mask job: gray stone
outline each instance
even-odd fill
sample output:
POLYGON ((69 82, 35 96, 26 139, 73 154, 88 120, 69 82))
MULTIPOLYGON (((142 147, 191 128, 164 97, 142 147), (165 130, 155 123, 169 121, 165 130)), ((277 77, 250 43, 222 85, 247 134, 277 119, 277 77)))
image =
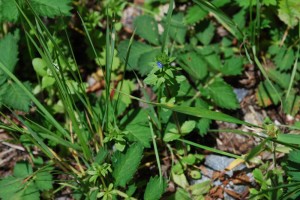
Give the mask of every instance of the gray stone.
POLYGON ((235 159, 224 156, 216 155, 211 154, 206 157, 205 162, 204 164, 210 168, 217 171, 221 171, 225 170, 225 168, 235 159))
POLYGON ((234 88, 234 91, 237 96, 239 102, 241 102, 245 97, 248 93, 249 91, 243 88, 234 88))

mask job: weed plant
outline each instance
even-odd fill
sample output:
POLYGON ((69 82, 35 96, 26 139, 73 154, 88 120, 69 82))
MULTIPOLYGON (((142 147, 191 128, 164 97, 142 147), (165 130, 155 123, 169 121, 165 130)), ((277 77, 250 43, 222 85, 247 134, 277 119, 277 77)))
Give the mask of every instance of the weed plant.
POLYGON ((76 199, 141 199, 152 200, 164 198, 169 199, 203 199, 213 185, 211 180, 191 185, 189 179, 200 179, 202 173, 196 166, 204 160, 203 150, 235 158, 234 163, 257 163, 257 156, 263 151, 270 151, 274 157, 269 164, 258 160, 259 166, 252 173, 260 187, 250 189, 250 196, 254 199, 296 199, 300 196, 299 153, 300 138, 295 132, 299 131, 299 123, 283 128, 267 118, 263 124, 249 123, 225 113, 241 108, 233 88, 226 80, 242 75, 245 65, 250 64, 256 67, 261 79, 257 84, 256 93, 258 105, 264 108, 276 106, 290 116, 296 116, 299 111, 299 70, 298 66, 300 29, 299 22, 300 15, 299 4, 296 0, 229 1, 215 1, 194 0, 192 6, 185 1, 168 1, 168 10, 159 22, 153 15, 156 5, 148 2, 144 9, 145 14, 134 19, 134 32, 128 40, 121 41, 117 34, 121 29, 120 17, 125 6, 131 4, 119 0, 97 2, 106 9, 88 11, 83 1, 73 2, 77 13, 73 13, 82 25, 81 29, 71 26, 79 34, 84 35, 89 63, 98 67, 103 84, 101 95, 87 94, 87 84, 83 81, 76 55, 77 49, 73 49, 72 39, 66 28, 67 21, 63 18, 71 15, 71 0, 16 0, 0 2, 0 21, 5 22, 1 30, 0 51, 0 97, 2 121, 0 126, 16 138, 15 142, 24 146, 30 157, 29 161, 17 162, 11 175, 0 179, 0 199, 52 199, 70 190, 70 196, 76 199), (207 134, 220 131, 259 137, 261 143, 244 155, 238 155, 212 148, 200 142, 207 134), (39 83, 33 87, 31 83, 21 81, 15 70, 19 56, 31 62, 39 83), (248 131, 236 130, 209 130, 214 120, 232 123, 246 127, 248 131), (287 153, 286 159, 281 164, 276 159, 276 152, 287 153), (176 186, 176 192, 166 194, 167 187, 172 181, 176 186), (188 5, 186 12, 178 11, 177 5, 188 5), (230 18, 223 12, 226 8, 235 13, 230 18), (224 29, 224 36, 216 35, 216 29, 224 29), (58 24, 48 27, 51 17, 58 24), (137 86, 142 95, 132 95, 137 86), (162 164, 167 161, 170 165, 168 169, 163 169, 162 164), (149 87, 157 98, 150 98, 149 87), (19 43, 26 46, 20 53, 19 43), (10 28, 8 22, 12 22, 16 25, 10 28), (279 24, 287 29, 275 28, 279 24), (268 36, 272 39, 263 42, 268 36), (274 63, 270 68, 267 63, 274 63))

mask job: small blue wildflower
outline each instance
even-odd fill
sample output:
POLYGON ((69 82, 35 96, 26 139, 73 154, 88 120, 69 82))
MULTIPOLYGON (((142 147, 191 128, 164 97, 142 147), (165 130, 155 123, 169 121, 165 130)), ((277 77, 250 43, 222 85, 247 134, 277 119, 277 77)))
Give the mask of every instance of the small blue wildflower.
POLYGON ((162 63, 158 61, 157 64, 158 68, 161 68, 159 69, 163 68, 163 64, 162 63))

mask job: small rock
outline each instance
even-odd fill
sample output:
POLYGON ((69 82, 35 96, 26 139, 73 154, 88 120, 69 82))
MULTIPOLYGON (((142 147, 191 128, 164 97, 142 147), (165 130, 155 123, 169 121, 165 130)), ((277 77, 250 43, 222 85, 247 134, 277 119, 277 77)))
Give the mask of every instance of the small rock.
POLYGON ((212 169, 217 171, 221 171, 225 170, 225 168, 235 159, 224 156, 215 155, 211 154, 213 155, 208 155, 205 160, 205 162, 204 164, 212 169))
POLYGON ((249 91, 243 88, 234 88, 234 91, 237 96, 239 102, 241 102, 245 97, 248 93, 249 91))

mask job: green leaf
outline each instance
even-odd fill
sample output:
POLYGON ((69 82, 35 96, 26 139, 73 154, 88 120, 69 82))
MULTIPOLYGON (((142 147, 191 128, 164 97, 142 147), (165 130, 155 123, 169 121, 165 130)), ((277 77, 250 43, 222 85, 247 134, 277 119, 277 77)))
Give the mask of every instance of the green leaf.
POLYGON ((182 160, 182 162, 188 164, 186 165, 191 165, 195 164, 196 160, 196 157, 192 154, 188 154, 188 155, 183 157, 182 160))
POLYGON ((180 138, 180 135, 177 133, 168 132, 164 135, 163 140, 166 142, 170 142, 180 138))
POLYGON ((291 69, 291 68, 293 65, 295 58, 294 51, 291 49, 281 48, 278 53, 275 57, 274 60, 277 68, 281 71, 285 71, 291 69))
POLYGON ((192 199, 189 193, 185 190, 181 188, 177 188, 176 191, 176 192, 172 197, 171 199, 174 200, 172 199, 177 200, 190 200, 192 199))
POLYGON ((278 141, 290 144, 298 144, 299 146, 300 142, 300 135, 294 134, 279 134, 277 138, 278 141))
POLYGON ((180 129, 181 129, 181 133, 185 135, 186 134, 190 133, 195 127, 196 126, 196 122, 191 120, 189 121, 185 121, 182 125, 180 129))
POLYGON ((291 92, 293 93, 290 93, 286 100, 284 102, 283 106, 284 112, 289 114, 293 116, 295 116, 298 112, 300 108, 300 96, 295 94, 295 92, 291 92))
POLYGON ((70 15, 70 11, 72 7, 68 5, 72 2, 69 0, 30 0, 31 5, 34 11, 38 14, 42 16, 52 17, 52 18, 56 16, 66 15, 68 16, 70 15))
POLYGON ((203 119, 200 119, 197 125, 197 128, 198 126, 200 132, 199 132, 201 136, 202 136, 206 135, 212 121, 211 120, 206 118, 201 118, 203 119))
POLYGON ((55 82, 55 78, 48 76, 44 76, 42 79, 42 89, 44 89, 48 87, 53 85, 55 82))
POLYGON ((154 62, 156 57, 161 53, 160 50, 161 49, 155 49, 153 50, 145 53, 140 56, 138 60, 138 64, 139 68, 138 69, 140 74, 143 75, 147 75, 152 69, 152 65, 150 64, 154 62))
POLYGON ((134 25, 136 29, 136 34, 145 39, 149 42, 155 45, 159 45, 159 40, 158 25, 155 19, 152 17, 148 15, 143 15, 135 18, 134 23, 134 25))
POLYGON ((215 28, 212 22, 210 22, 207 28, 202 32, 197 33, 196 36, 200 42, 204 45, 206 45, 210 44, 210 43, 214 36, 215 28))
POLYGON ((20 178, 24 178, 32 174, 33 172, 31 165, 28 164, 30 163, 24 162, 19 162, 18 164, 17 162, 14 168, 13 175, 16 177, 20 178))
POLYGON ((297 25, 299 21, 300 17, 300 4, 299 0, 280 0, 279 3, 278 16, 284 23, 290 27, 293 27, 297 25))
POLYGON ((222 65, 221 61, 220 56, 215 53, 211 53, 213 54, 205 55, 205 59, 208 63, 210 67, 214 70, 219 71, 222 69, 222 65))
POLYGON ((194 196, 204 195, 208 193, 211 187, 211 182, 212 181, 209 180, 199 183, 189 186, 189 189, 194 196))
POLYGON ((184 173, 180 174, 175 174, 173 171, 172 173, 172 177, 174 182, 178 185, 183 188, 187 188, 189 185, 189 184, 186 177, 184 173))
MULTIPOLYGON (((14 109, 23 111, 28 112, 31 99, 23 92, 22 88, 19 87, 18 84, 10 82, 6 84, 1 86, 0 89, 0 96, 2 96, 2 100, 1 98, 3 104, 14 109)), ((29 83, 23 83, 25 87, 30 88, 30 87, 29 83)))
POLYGON ((231 76, 236 75, 240 75, 242 73, 243 67, 243 58, 241 57, 236 57, 234 56, 229 59, 225 60, 224 66, 221 70, 221 72, 225 75, 231 76))
POLYGON ((22 179, 10 176, 8 176, 0 181, 0 186, 1 188, 0 192, 0 196, 2 200, 39 200, 39 192, 35 185, 34 185, 32 181, 23 183, 23 179, 22 179))
POLYGON ((213 5, 217 7, 221 7, 231 2, 231 0, 213 0, 212 3, 213 5))
MULTIPOLYGON (((265 107, 269 106, 273 104, 276 105, 278 104, 280 100, 278 96, 274 91, 269 82, 265 81, 260 82, 260 83, 256 92, 256 97, 259 105, 265 107)), ((274 85, 275 89, 280 92, 280 88, 276 85, 274 85)))
POLYGON ((211 111, 211 110, 200 107, 194 107, 182 106, 178 106, 166 104, 156 104, 159 106, 181 113, 197 117, 205 118, 215 120, 224 121, 232 123, 242 124, 251 126, 255 126, 254 124, 250 124, 248 123, 233 117, 220 112, 211 111))
MULTIPOLYGON (((121 89, 121 84, 118 84, 117 89, 117 91, 121 91, 122 93, 129 94, 135 89, 135 85, 133 81, 129 80, 121 80, 123 81, 122 90, 121 89)), ((130 105, 131 101, 131 98, 125 95, 121 95, 120 93, 120 99, 124 104, 125 102, 126 107, 130 105)), ((117 99, 118 97, 118 95, 116 95, 115 94, 114 99, 117 99)))
POLYGON ((113 172, 113 176, 115 180, 114 185, 117 186, 125 187, 126 183, 130 180, 131 180, 139 165, 142 158, 143 152, 143 147, 138 143, 134 143, 136 144, 131 145, 125 154, 117 154, 116 158, 115 159, 116 161, 112 163, 114 168, 113 172))
POLYGON ((281 87, 285 89, 288 89, 290 80, 290 74, 288 73, 280 73, 279 71, 272 69, 268 71, 267 71, 269 78, 279 85, 281 87))
MULTIPOLYGON (((152 52, 152 56, 153 54, 153 52, 158 50, 160 49, 155 49, 155 48, 149 45, 139 42, 134 41, 132 44, 128 61, 128 67, 127 69, 131 70, 135 70, 144 71, 142 72, 149 71, 144 69, 145 68, 149 68, 150 71, 153 68, 149 65, 145 65, 145 64, 144 60, 140 60, 141 56, 144 54, 152 52), (140 63, 143 63, 142 67, 141 65, 140 67, 140 63)), ((127 50, 129 44, 129 40, 125 40, 125 41, 120 42, 118 49, 119 53, 119 57, 124 61, 126 56, 127 50)), ((148 57, 152 62, 155 61, 155 57, 148 57)))
POLYGON ((150 129, 147 125, 139 124, 134 124, 130 123, 127 127, 126 125, 126 130, 130 132, 128 133, 133 136, 133 140, 132 138, 131 141, 136 141, 141 143, 145 148, 149 148, 150 146, 150 142, 152 138, 151 136, 150 129))
POLYGON ((20 199, 22 198, 20 197, 22 194, 21 195, 19 191, 22 189, 21 181, 24 179, 15 178, 17 177, 8 176, 1 180, 0 181, 0 188, 1 186, 0 194, 0 198, 3 200, 20 199))
POLYGON ((145 192, 144 197, 145 200, 159 200, 164 192, 165 192, 166 186, 167 186, 166 181, 165 179, 161 179, 157 176, 153 177, 151 177, 150 180, 147 185, 146 188, 145 192))
MULTIPOLYGON (((9 33, 1 40, 0 41, 0 62, 11 72, 13 71, 18 60, 18 47, 16 38, 10 33, 9 33)), ((0 71, 0 85, 4 82, 6 81, 7 77, 6 73, 4 73, 1 69, 0 71)))
POLYGON ((38 173, 37 172, 35 180, 35 184, 40 191, 49 190, 53 188, 53 184, 52 186, 53 181, 51 173, 50 173, 47 171, 43 171, 38 173))
POLYGON ((39 58, 34 58, 32 62, 33 67, 36 72, 39 76, 43 76, 42 77, 47 75, 47 65, 45 61, 43 59, 39 58))
POLYGON ((1 1, 0 2, 0 22, 3 21, 16 22, 19 16, 19 12, 15 2, 12 0, 3 0, 1 1))
POLYGON ((240 11, 233 16, 233 21, 237 24, 240 29, 243 29, 245 27, 246 21, 246 16, 245 18, 246 13, 246 9, 241 9, 240 11))
POLYGON ((185 42, 185 37, 187 30, 186 24, 185 26, 184 23, 184 17, 183 13, 179 13, 177 14, 172 16, 170 29, 169 30, 169 34, 172 39, 181 44, 184 44, 185 42))
POLYGON ((185 22, 188 24, 193 24, 201 21, 201 20, 205 19, 206 15, 207 17, 208 12, 204 10, 199 6, 197 5, 195 5, 193 6, 189 8, 188 7, 187 13, 185 17, 185 22))
POLYGON ((237 99, 236 95, 233 91, 232 87, 225 82, 221 79, 216 79, 214 82, 207 87, 209 94, 214 102, 219 106, 223 108, 230 109, 235 109, 239 108, 239 103, 237 99))
POLYGON ((194 52, 190 52, 181 56, 180 57, 180 58, 186 65, 187 66, 183 65, 182 67, 185 71, 189 73, 189 75, 190 75, 195 78, 201 80, 206 77, 208 72, 207 69, 207 63, 203 60, 201 56, 194 52))

